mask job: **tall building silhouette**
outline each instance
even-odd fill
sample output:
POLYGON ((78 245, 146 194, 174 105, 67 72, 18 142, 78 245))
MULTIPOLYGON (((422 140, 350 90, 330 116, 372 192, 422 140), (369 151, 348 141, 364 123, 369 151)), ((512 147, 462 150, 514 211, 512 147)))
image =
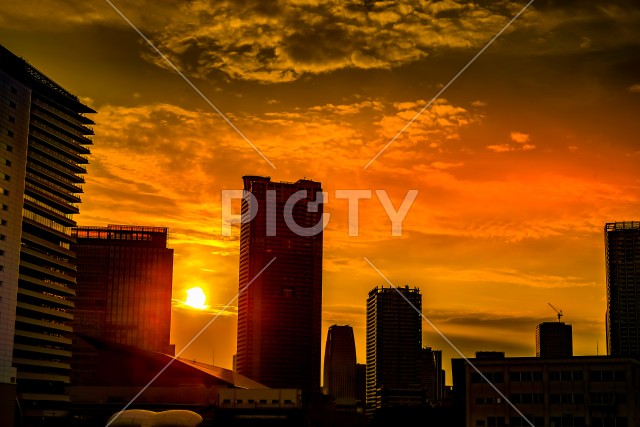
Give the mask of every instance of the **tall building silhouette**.
MULTIPOLYGON (((168 229, 159 227, 110 225, 106 227, 91 226, 73 228, 73 235, 77 241, 70 247, 75 251, 77 260, 77 274, 74 331, 78 334, 167 354, 173 352, 170 341, 171 303, 172 293, 173 249, 167 248, 168 229)), ((99 369, 97 351, 82 339, 74 338, 73 353, 73 384, 78 385, 92 384, 99 369)))
POLYGON ((329 395, 336 399, 355 399, 356 392, 355 388, 356 364, 356 351, 354 335, 352 327, 348 325, 332 325, 328 330, 324 360, 324 377, 323 386, 329 395))
POLYGON ((69 248, 72 242, 71 227, 76 225, 73 215, 79 213, 78 207, 89 151, 92 120, 83 114, 96 112, 80 102, 78 98, 22 59, 0 46, 0 179, 2 183, 0 219, 0 425, 12 426, 16 393, 23 418, 23 426, 33 420, 67 415, 69 399, 65 389, 70 380, 71 341, 70 337, 75 293, 75 255, 69 248))
POLYGON ((573 357, 572 334, 572 326, 561 322, 542 322, 536 326, 536 356, 544 358, 554 358, 573 357))
POLYGON ((422 385, 425 389, 426 397, 431 404, 435 404, 443 399, 445 387, 445 372, 442 368, 442 350, 434 350, 430 347, 424 347, 421 352, 421 365, 422 385))
POLYGON ((316 234, 305 236, 295 233, 289 229, 284 216, 286 202, 292 194, 303 190, 307 192, 306 197, 296 203, 292 211, 291 217, 299 227, 312 227, 321 222, 323 207, 321 203, 316 204, 318 193, 322 191, 320 183, 305 179, 292 183, 271 181, 269 177, 243 176, 245 195, 251 193, 257 201, 257 215, 249 222, 250 203, 243 199, 240 245, 238 324, 236 367, 239 373, 273 388, 297 388, 307 391, 320 391, 323 234, 321 230, 316 234), (258 273, 275 258, 274 262, 258 276, 258 273), (267 224, 273 220, 274 227, 271 231, 267 224))
POLYGON ((421 295, 418 288, 407 287, 377 287, 370 291, 367 300, 367 313, 366 364, 367 368, 366 405, 367 415, 372 416, 377 409, 388 407, 421 405, 425 403, 426 398, 423 385, 421 365, 422 340, 421 295))
POLYGON ((622 222, 607 223, 604 228, 605 234, 605 248, 607 299, 606 326, 608 355, 621 356, 640 357, 640 221, 622 222))

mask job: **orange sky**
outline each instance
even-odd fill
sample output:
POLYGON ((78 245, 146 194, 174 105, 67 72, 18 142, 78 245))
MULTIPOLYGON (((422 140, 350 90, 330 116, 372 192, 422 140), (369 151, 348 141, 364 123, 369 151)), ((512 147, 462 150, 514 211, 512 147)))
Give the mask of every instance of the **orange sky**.
MULTIPOLYGON (((510 356, 535 355, 535 324, 557 319, 549 303, 564 311, 563 321, 573 324, 575 355, 605 353, 605 293, 603 227, 607 221, 640 220, 640 127, 638 117, 640 102, 640 8, 630 0, 606 3, 537 1, 492 45, 365 171, 364 166, 525 4, 521 2, 425 2, 227 1, 113 2, 276 166, 274 170, 105 2, 9 0, 0 14, 0 42, 97 109, 94 144, 78 224, 85 225, 130 224, 168 226, 175 254, 173 339, 179 349, 237 292, 238 234, 221 237, 220 196, 222 189, 240 189, 242 175, 269 175, 274 180, 294 181, 304 176, 321 182, 330 197, 325 210, 333 216, 325 233, 323 341, 330 324, 351 324, 355 331, 359 362, 364 362, 365 301, 369 290, 384 282, 363 258, 367 257, 395 284, 420 287, 425 315, 468 357, 478 350, 503 350, 510 356), (377 197, 360 201, 360 236, 347 236, 347 201, 333 198, 337 189, 386 190, 396 207, 410 188, 420 192, 404 222, 402 237, 392 237, 390 223, 377 197), (202 313, 181 306, 186 289, 196 286, 205 289, 211 309, 202 313)), ((230 368, 235 347, 235 315, 232 309, 218 319, 183 355, 230 368)), ((425 322, 423 343, 444 351, 445 360, 458 356, 425 322)))

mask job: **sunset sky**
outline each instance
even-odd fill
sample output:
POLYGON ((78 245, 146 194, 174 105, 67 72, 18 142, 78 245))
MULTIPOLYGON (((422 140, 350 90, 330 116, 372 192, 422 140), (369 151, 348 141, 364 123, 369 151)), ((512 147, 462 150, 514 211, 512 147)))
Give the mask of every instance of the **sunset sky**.
MULTIPOLYGON (((522 1, 418 1, 222 0, 111 2, 275 165, 275 170, 104 0, 4 0, 0 17, 0 42, 97 110, 94 140, 78 225, 134 224, 170 227, 170 247, 175 248, 172 338, 179 350, 238 292, 238 229, 229 237, 221 236, 221 190, 242 188, 242 175, 266 175, 277 181, 294 181, 304 177, 321 182, 330 199, 324 210, 332 215, 324 236, 323 345, 330 324, 350 324, 355 329, 358 362, 365 363, 365 303, 369 290, 386 282, 364 260, 368 258, 394 284, 420 287, 425 316, 470 358, 478 350, 502 350, 509 356, 535 356, 535 324, 558 319, 550 304, 563 311, 562 320, 573 325, 575 355, 606 353, 604 316, 606 308, 603 226, 606 222, 640 220, 640 6, 635 2, 536 1, 490 46, 368 168, 364 167, 527 3, 522 1), (419 193, 404 222, 402 236, 391 236, 391 224, 374 190, 385 190, 396 208, 412 188, 419 193), (372 190, 372 199, 360 201, 359 237, 348 236, 347 201, 334 198, 338 189, 372 190), (206 311, 185 307, 186 289, 200 286, 208 296, 206 311)), ((182 355, 229 368, 235 348, 236 321, 234 304, 182 355)), ((423 344, 443 350, 450 385, 449 358, 460 356, 425 322, 423 344)))

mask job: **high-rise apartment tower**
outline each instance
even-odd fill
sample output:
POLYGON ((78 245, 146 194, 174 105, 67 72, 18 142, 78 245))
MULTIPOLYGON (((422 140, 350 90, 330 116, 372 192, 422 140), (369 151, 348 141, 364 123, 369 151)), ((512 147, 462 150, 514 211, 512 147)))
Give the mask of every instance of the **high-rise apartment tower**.
POLYGON ((605 249, 606 271, 607 301, 606 324, 608 354, 613 356, 640 357, 640 221, 606 223, 605 228, 605 249))
POLYGON ((418 288, 407 287, 377 287, 370 291, 367 300, 367 311, 366 364, 367 368, 366 413, 371 416, 377 409, 402 405, 421 405, 425 403, 426 398, 422 375, 421 363, 422 341, 421 295, 418 288))
POLYGON ((1 200, 0 221, 0 425, 12 425, 16 396, 22 425, 30 425, 31 421, 68 415, 69 399, 65 389, 70 380, 71 338, 75 291, 75 256, 69 245, 75 241, 70 231, 76 224, 73 215, 79 213, 78 206, 88 159, 92 120, 84 115, 95 111, 80 102, 78 98, 22 59, 0 46, 0 196, 1 200))
POLYGON ((322 190, 320 183, 305 179, 292 183, 271 181, 269 177, 243 176, 245 199, 242 203, 242 220, 240 242, 238 325, 236 367, 238 372, 272 388, 295 388, 314 392, 320 390, 322 283, 323 234, 321 229, 300 233, 296 227, 311 229, 322 223, 323 204, 319 203, 322 190), (248 201, 252 195, 255 199, 256 216, 249 220, 252 204, 248 201), (272 261, 274 262, 260 274, 258 273, 272 261))

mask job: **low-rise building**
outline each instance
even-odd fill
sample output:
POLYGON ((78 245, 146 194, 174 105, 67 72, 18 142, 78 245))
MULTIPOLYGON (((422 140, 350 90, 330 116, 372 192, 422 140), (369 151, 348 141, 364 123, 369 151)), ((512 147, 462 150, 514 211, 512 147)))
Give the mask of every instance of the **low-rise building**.
POLYGON ((454 425, 470 427, 526 426, 573 427, 628 427, 640 425, 640 361, 635 359, 604 356, 579 356, 566 358, 508 357, 498 357, 490 358, 452 359, 454 404, 458 418, 454 425))

